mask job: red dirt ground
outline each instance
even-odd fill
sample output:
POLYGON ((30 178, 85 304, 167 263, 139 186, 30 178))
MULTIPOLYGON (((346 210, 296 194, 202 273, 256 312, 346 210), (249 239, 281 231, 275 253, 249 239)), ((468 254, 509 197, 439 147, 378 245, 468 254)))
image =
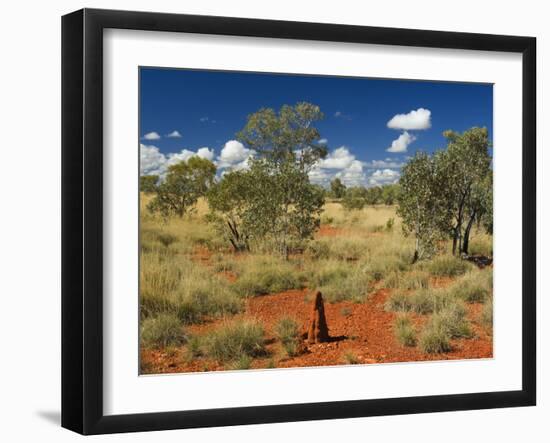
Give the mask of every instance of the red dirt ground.
MULTIPOLYGON (((433 360, 491 358, 493 351, 492 337, 478 322, 482 304, 468 304, 468 316, 475 334, 474 339, 459 339, 451 341, 453 351, 442 354, 427 354, 414 347, 405 347, 399 344, 394 336, 393 324, 396 313, 385 311, 383 306, 390 293, 389 289, 379 289, 370 296, 367 302, 360 304, 347 301, 330 304, 325 302, 325 309, 331 342, 309 345, 303 340, 304 352, 296 357, 286 357, 274 337, 273 326, 283 316, 293 317, 302 327, 304 332, 309 318, 311 307, 311 290, 291 290, 276 294, 254 297, 247 300, 245 311, 234 318, 255 318, 263 324, 266 331, 268 356, 253 360, 252 368, 281 367, 329 366, 346 363, 344 354, 352 352, 360 364, 433 360)), ((142 350, 141 355, 143 373, 162 373, 222 370, 227 369, 213 360, 197 359, 189 362, 185 357, 185 347, 167 350, 142 350)), ((188 327, 190 333, 203 333, 222 324, 224 319, 216 319, 188 327)), ((421 327, 429 316, 414 315, 413 320, 417 328, 421 327)), ((451 280, 439 279, 433 283, 438 286, 445 286, 451 280)))

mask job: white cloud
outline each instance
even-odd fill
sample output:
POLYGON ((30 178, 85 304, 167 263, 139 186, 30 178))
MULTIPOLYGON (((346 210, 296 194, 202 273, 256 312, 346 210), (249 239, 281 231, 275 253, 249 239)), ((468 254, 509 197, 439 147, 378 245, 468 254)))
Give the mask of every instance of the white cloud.
POLYGON ((311 169, 308 174, 311 183, 319 185, 324 186, 328 185, 331 180, 333 176, 329 171, 321 169, 318 166, 311 169))
POLYGON ((153 131, 152 132, 146 133, 143 137, 143 139, 148 140, 159 140, 161 137, 157 132, 153 131))
POLYGON ((185 161, 194 156, 196 156, 213 161, 214 156, 214 151, 206 147, 199 148, 196 152, 190 150, 184 149, 177 153, 170 153, 166 155, 160 152, 157 146, 140 144, 140 175, 159 175, 161 176, 165 174, 168 166, 175 164, 181 161, 185 161))
POLYGON ((355 159, 355 156, 351 153, 347 147, 341 146, 328 154, 324 159, 320 160, 319 167, 325 169, 343 169, 348 168, 355 159))
POLYGON ((247 148, 240 142, 236 140, 230 140, 225 143, 217 160, 217 164, 219 168, 230 168, 236 170, 244 169, 248 167, 249 158, 255 154, 255 151, 247 148))
POLYGON ((429 129, 431 126, 431 111, 420 107, 419 109, 410 111, 408 114, 397 114, 388 121, 387 126, 388 128, 402 130, 420 130, 429 129))
POLYGON ((368 180, 368 184, 371 186, 379 186, 387 184, 392 184, 397 183, 400 177, 400 172, 390 169, 384 169, 382 170, 377 170, 371 174, 368 180))
POLYGON ((180 132, 176 130, 175 130, 165 136, 168 138, 181 138, 182 136, 180 132))
POLYGON ((407 152, 407 148, 412 142, 416 140, 415 136, 410 134, 405 130, 398 138, 393 141, 391 146, 385 150, 388 152, 395 153, 400 153, 407 152))
POLYGON ((349 166, 345 169, 335 174, 335 178, 336 177, 340 178, 343 183, 347 186, 358 186, 365 185, 366 177, 363 170, 363 164, 358 160, 353 160, 349 166))
POLYGON ((392 158, 387 158, 384 160, 373 160, 369 162, 365 162, 364 164, 367 168, 372 169, 395 168, 400 168, 404 166, 405 162, 396 161, 391 159, 392 158))
POLYGON ((340 111, 336 111, 334 115, 335 117, 339 117, 342 116, 342 112, 340 111))
POLYGON ((161 175, 164 171, 164 165, 166 161, 164 154, 160 153, 159 149, 156 146, 140 144, 140 175, 161 175))
POLYGON ((318 142, 319 145, 326 145, 328 142, 329 141, 325 138, 321 138, 318 142))

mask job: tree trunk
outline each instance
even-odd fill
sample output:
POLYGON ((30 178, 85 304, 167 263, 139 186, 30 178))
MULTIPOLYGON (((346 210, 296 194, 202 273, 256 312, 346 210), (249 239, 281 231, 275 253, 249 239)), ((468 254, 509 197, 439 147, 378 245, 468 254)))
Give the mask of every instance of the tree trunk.
POLYGON ((471 216, 469 220, 464 234, 464 238, 461 252, 467 255, 468 255, 469 243, 469 238, 471 230, 472 227, 476 217, 476 213, 474 212, 471 216))

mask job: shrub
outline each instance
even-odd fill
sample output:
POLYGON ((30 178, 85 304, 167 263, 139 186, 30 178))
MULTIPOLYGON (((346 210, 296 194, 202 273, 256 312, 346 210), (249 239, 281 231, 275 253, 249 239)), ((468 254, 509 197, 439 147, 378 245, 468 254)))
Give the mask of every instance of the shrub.
POLYGON ((449 352, 451 349, 450 338, 446 330, 439 325, 434 325, 430 323, 424 328, 420 336, 419 345, 423 352, 430 353, 438 353, 449 352))
POLYGON ((310 242, 309 242, 305 251, 308 256, 315 260, 322 259, 326 259, 330 258, 331 252, 328 242, 321 240, 315 240, 310 242))
POLYGON ((399 288, 407 290, 418 289, 427 289, 429 286, 429 276, 426 272, 420 271, 413 271, 407 274, 403 274, 397 271, 392 271, 388 273, 385 279, 385 286, 389 288, 399 288))
POLYGON ((289 265, 287 266, 270 267, 268 266, 263 267, 245 268, 237 281, 233 285, 238 294, 245 296, 263 295, 267 294, 280 292, 285 290, 302 288, 304 283, 303 276, 289 265))
POLYGON ((385 226, 387 231, 392 231, 393 229, 394 223, 395 221, 393 217, 392 217, 388 219, 385 226))
POLYGON ((164 261, 156 254, 142 254, 143 258, 140 278, 141 312, 143 318, 161 313, 175 314, 183 323, 194 323, 202 321, 205 316, 220 316, 241 312, 243 305, 242 301, 231 288, 228 282, 221 278, 211 274, 208 270, 194 263, 190 260, 183 259, 164 261))
POLYGON ((410 311, 420 314, 428 314, 442 310, 448 306, 456 303, 455 299, 445 290, 441 289, 420 289, 413 293, 409 294, 402 292, 395 292, 390 296, 386 302, 385 307, 387 311, 406 312, 410 311))
POLYGON ((397 316, 394 323, 394 332, 397 339, 403 346, 411 347, 415 346, 417 341, 416 337, 416 333, 411 320, 409 316, 403 314, 397 316))
POLYGON ((275 334, 277 338, 281 341, 283 348, 288 356, 294 356, 298 354, 299 348, 299 327, 297 323, 294 319, 288 317, 284 317, 279 320, 275 326, 275 334))
POLYGON ((487 272, 472 271, 466 274, 449 288, 450 293, 454 296, 470 303, 479 302, 485 302, 491 291, 490 285, 492 284, 492 279, 488 280, 487 277, 487 272))
POLYGON ((372 279, 371 275, 359 266, 350 267, 349 265, 346 267, 337 266, 332 270, 329 268, 321 269, 319 273, 311 281, 316 285, 315 287, 321 291, 325 300, 331 303, 340 301, 349 300, 356 302, 363 302, 368 295, 369 289, 372 279))
POLYGON ((248 355, 244 354, 240 356, 229 366, 229 369, 236 370, 245 370, 250 369, 250 368, 252 364, 252 358, 248 355))
POLYGON ((253 357, 259 356, 265 354, 265 343, 263 326, 259 322, 247 320, 248 321, 237 321, 226 324, 206 334, 201 341, 204 352, 207 356, 221 362, 225 362, 238 360, 244 356, 253 357))
POLYGON ((445 255, 436 257, 430 261, 426 265, 427 269, 432 275, 439 276, 447 276, 451 277, 461 275, 473 267, 469 262, 453 256, 445 255))
POLYGON ((469 338, 474 335, 465 317, 466 309, 459 302, 446 307, 433 315, 427 323, 420 337, 420 347, 424 352, 435 353, 447 352, 451 350, 450 340, 453 338, 469 338))
POLYGON ((166 233, 162 232, 157 234, 157 238, 160 243, 166 248, 170 247, 169 246, 177 241, 177 237, 169 233, 166 233))
POLYGON ((157 316, 148 318, 143 320, 141 326, 141 344, 146 347, 156 347, 160 348, 179 345, 185 342, 186 337, 180 321, 175 315, 167 314, 161 314, 157 316))
POLYGON ((471 338, 473 334, 469 323, 466 319, 466 310, 462 303, 457 302, 447 306, 440 311, 433 314, 430 320, 430 322, 446 330, 450 338, 471 338))

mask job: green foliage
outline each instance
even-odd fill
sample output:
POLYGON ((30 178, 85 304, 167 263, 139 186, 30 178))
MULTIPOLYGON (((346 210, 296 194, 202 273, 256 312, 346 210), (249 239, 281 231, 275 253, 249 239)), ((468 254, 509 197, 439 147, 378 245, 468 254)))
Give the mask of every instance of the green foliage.
POLYGON ((398 199, 399 195, 400 189, 398 184, 390 184, 382 186, 382 191, 381 198, 382 202, 386 205, 392 205, 396 203, 398 199))
POLYGON ((151 253, 142 253, 141 258, 140 287, 140 297, 141 314, 143 318, 151 317, 160 314, 174 314, 182 323, 197 323, 210 316, 219 317, 224 315, 237 313, 242 310, 243 302, 232 289, 226 280, 213 275, 204 268, 194 263, 190 260, 170 258, 152 251, 151 253))
POLYGON ((339 178, 336 178, 330 182, 330 184, 331 196, 334 198, 339 199, 343 198, 346 192, 346 187, 341 181, 339 178))
POLYGON ((474 127, 460 134, 452 131, 446 131, 444 135, 448 142, 447 149, 438 151, 432 156, 418 152, 403 169, 399 184, 400 185, 398 214, 402 217, 404 233, 415 235, 416 243, 415 260, 429 257, 435 253, 438 241, 451 235, 453 239, 453 255, 468 254, 470 233, 475 222, 483 224, 488 232, 492 232, 492 179, 491 158, 489 154, 489 142, 487 129, 474 127))
POLYGON ((416 336, 416 332, 412 323, 410 316, 405 314, 401 314, 396 317, 394 324, 394 331, 396 338, 402 346, 412 347, 416 346, 417 340, 416 336))
POLYGON ((185 342, 186 338, 181 322, 174 314, 160 314, 156 316, 148 318, 142 321, 140 332, 141 344, 146 347, 156 347, 163 348, 169 346, 176 346, 185 342))
POLYGON ((347 210, 359 210, 364 208, 367 203, 366 201, 367 195, 367 189, 363 187, 360 186, 356 187, 351 187, 347 189, 343 198, 342 202, 342 206, 347 210))
POLYGON ((366 188, 365 198, 366 204, 371 205, 375 205, 382 202, 382 198, 383 192, 382 188, 377 186, 375 186, 367 189, 366 188))
POLYGON ((399 207, 397 213, 402 218, 404 235, 413 234, 416 240, 414 261, 432 256, 436 252, 438 240, 444 237, 443 231, 447 224, 448 216, 447 204, 443 190, 445 185, 445 176, 441 172, 439 166, 433 157, 418 151, 413 158, 403 167, 400 182, 399 207))
POLYGON ((284 317, 279 320, 275 326, 275 334, 278 339, 281 343, 287 355, 291 357, 297 355, 299 351, 299 328, 298 323, 293 319, 288 317, 284 317))
POLYGON ((205 355, 221 362, 237 361, 244 356, 251 357, 256 357, 265 354, 265 342, 263 326, 259 323, 254 321, 236 321, 224 325, 206 334, 201 340, 202 349, 205 355))
POLYGON ((256 258, 255 260, 251 260, 239 270, 239 279, 232 285, 235 291, 242 296, 249 296, 262 295, 280 292, 291 289, 298 289, 304 287, 304 282, 303 275, 293 267, 290 263, 273 259, 263 258, 256 258))
POLYGON ((327 147, 318 143, 321 137, 315 123, 325 118, 319 107, 313 104, 305 102, 300 102, 293 106, 283 105, 278 112, 270 108, 263 108, 255 113, 248 116, 246 125, 237 135, 238 140, 256 152, 270 164, 284 164, 290 160, 297 161, 300 170, 306 171, 327 154, 327 147))
POLYGON ((484 302, 490 295, 492 291, 491 287, 492 281, 492 274, 485 271, 475 271, 475 270, 466 274, 452 285, 449 289, 450 293, 455 297, 470 303, 479 302, 484 302))
POLYGON ((236 250, 249 249, 253 246, 261 247, 272 246, 275 251, 287 257, 291 246, 309 240, 320 224, 320 216, 324 202, 324 189, 310 183, 308 173, 318 160, 326 156, 326 147, 318 144, 320 136, 313 123, 324 118, 318 107, 308 103, 299 103, 294 106, 284 105, 278 112, 265 108, 249 116, 245 127, 237 135, 240 141, 257 154, 249 159, 249 170, 227 173, 208 195, 210 205, 217 216, 217 225, 236 250))
POLYGON ((492 226, 492 181, 491 158, 489 154, 489 140, 487 128, 474 127, 462 133, 451 131, 443 132, 448 142, 447 149, 436 154, 435 159, 446 179, 443 190, 447 204, 448 213, 447 228, 452 233, 453 241, 453 254, 463 253, 468 255, 468 243, 472 225, 477 220, 481 221, 484 217, 487 224, 492 226))
POLYGON ((164 181, 156 187, 156 194, 154 198, 150 203, 148 207, 151 212, 157 212, 166 217, 173 215, 181 217, 196 204, 198 198, 206 194, 207 190, 213 183, 216 172, 216 167, 211 161, 195 156, 186 161, 182 161, 168 167, 168 170, 164 181))
POLYGON ((450 337, 444 328, 439 324, 429 324, 429 326, 425 328, 420 335, 419 344, 423 352, 430 353, 442 353, 451 351, 450 337))
POLYGON ((473 332, 468 321, 466 319, 466 310, 463 304, 454 301, 433 314, 425 326, 420 337, 420 347, 424 352, 435 353, 447 352, 451 350, 450 340, 456 338, 469 338, 473 337, 473 332))
POLYGON ((156 191, 156 187, 159 179, 159 175, 144 175, 140 176, 140 191, 143 192, 147 193, 151 193, 156 191))
POLYGON ((445 276, 452 277, 464 274, 469 270, 472 269, 472 264, 457 257, 446 255, 436 257, 424 265, 427 271, 434 276, 445 276))
POLYGON ((395 221, 396 220, 392 217, 387 220, 385 228, 386 228, 386 231, 392 231, 395 221))

